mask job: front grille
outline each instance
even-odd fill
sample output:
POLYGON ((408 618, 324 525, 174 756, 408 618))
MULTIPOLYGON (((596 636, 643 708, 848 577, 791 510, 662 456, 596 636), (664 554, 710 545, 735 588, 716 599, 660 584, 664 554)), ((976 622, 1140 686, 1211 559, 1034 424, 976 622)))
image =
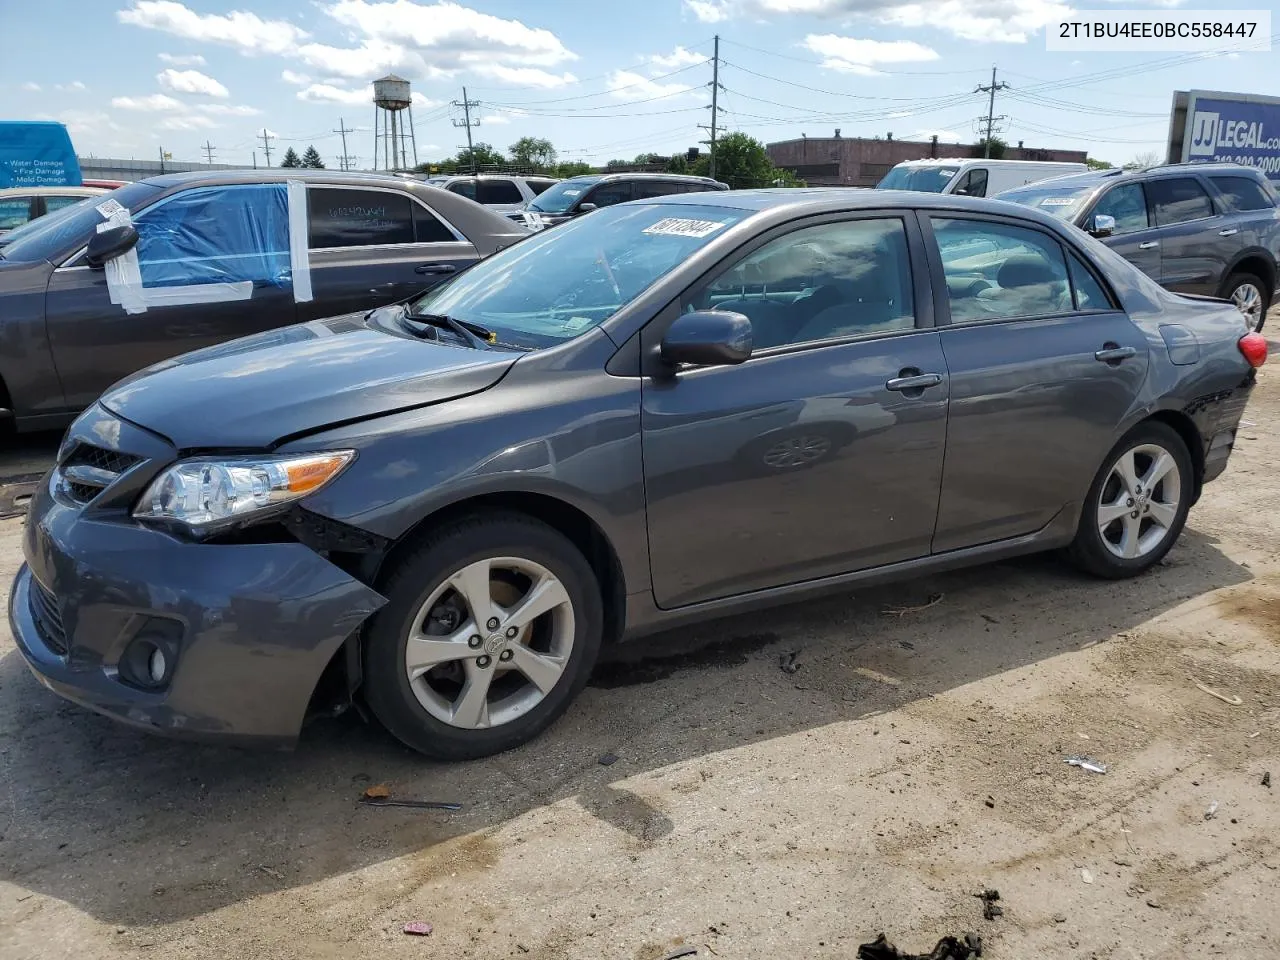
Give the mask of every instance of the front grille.
POLYGON ((62 490, 70 498, 80 503, 88 503, 113 483, 122 474, 142 461, 142 457, 122 452, 109 450, 81 442, 73 448, 59 466, 62 479, 62 490))
POLYGON ((119 475, 138 463, 142 458, 126 453, 108 450, 86 444, 80 443, 71 452, 62 464, 64 468, 72 466, 83 465, 103 470, 119 475))
POLYGON ((30 596, 30 607, 37 630, 48 647, 59 656, 65 656, 67 652, 65 631, 56 598, 50 593, 33 577, 31 581, 30 596))

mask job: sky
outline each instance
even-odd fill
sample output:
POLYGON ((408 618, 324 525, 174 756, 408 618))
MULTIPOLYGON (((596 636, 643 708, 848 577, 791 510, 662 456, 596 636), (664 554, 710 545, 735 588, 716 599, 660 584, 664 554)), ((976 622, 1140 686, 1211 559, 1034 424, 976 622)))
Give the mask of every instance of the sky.
MULTIPOLYGON (((1269 53, 1232 40, 1211 53, 1046 52, 1045 26, 1089 9, 1193 9, 1223 5, 1197 0, 864 0, 647 0, 642 4, 577 0, 156 0, 0 0, 0 34, 8 37, 0 67, 0 119, 55 119, 66 123, 81 156, 152 159, 162 150, 178 160, 204 160, 208 144, 216 163, 264 163, 264 129, 276 164, 286 149, 315 146, 328 166, 339 166, 342 124, 354 166, 370 167, 374 154, 372 80, 391 71, 411 81, 418 157, 425 162, 454 154, 467 141, 461 106, 464 85, 473 107, 474 138, 504 150, 521 136, 546 137, 564 159, 598 163, 648 152, 676 153, 707 139, 714 35, 720 35, 720 125, 768 142, 806 136, 873 136, 971 142, 988 98, 974 89, 996 77, 1009 85, 995 99, 1003 136, 1010 142, 1078 149, 1118 164, 1153 150, 1163 153, 1174 89, 1226 90, 1280 96, 1280 42, 1269 53)), ((1269 9, 1280 32, 1280 0, 1242 0, 1229 6, 1269 9)))

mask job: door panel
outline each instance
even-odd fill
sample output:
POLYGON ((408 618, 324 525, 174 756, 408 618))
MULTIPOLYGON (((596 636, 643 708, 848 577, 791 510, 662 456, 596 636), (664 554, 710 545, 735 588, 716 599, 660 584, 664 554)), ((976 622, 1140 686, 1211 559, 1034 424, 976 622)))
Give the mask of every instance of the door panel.
POLYGON ((1102 241, 1148 276, 1159 282, 1161 269, 1160 238, 1149 209, 1149 205, 1141 183, 1128 183, 1114 186, 1097 200, 1088 216, 1105 215, 1112 216, 1116 221, 1115 234, 1102 241))
POLYGON ((1208 193, 1196 177, 1154 178, 1146 187, 1160 241, 1161 261, 1160 281, 1166 288, 1180 292, 1210 295, 1215 293, 1230 258, 1239 248, 1236 236, 1221 237, 1218 233, 1227 227, 1225 219, 1214 207, 1208 193))

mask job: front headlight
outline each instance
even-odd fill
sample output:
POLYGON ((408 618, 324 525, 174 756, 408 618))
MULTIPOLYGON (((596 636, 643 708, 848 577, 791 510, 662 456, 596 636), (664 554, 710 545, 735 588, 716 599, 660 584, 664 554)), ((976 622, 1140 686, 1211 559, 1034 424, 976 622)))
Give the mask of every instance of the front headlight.
POLYGON ((279 455, 194 458, 174 464, 157 476, 137 503, 133 515, 139 519, 179 523, 198 533, 233 523, 298 499, 318 490, 338 475, 353 459, 355 451, 345 450, 301 455, 279 455))

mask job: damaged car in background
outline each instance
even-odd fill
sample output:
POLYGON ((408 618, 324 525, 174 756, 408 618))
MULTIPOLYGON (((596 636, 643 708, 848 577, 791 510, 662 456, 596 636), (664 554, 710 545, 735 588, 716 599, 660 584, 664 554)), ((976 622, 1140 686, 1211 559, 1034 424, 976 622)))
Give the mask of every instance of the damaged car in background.
POLYGON ((603 648, 656 630, 852 587, 1056 548, 1099 578, 1140 576, 1173 547, 1204 484, 1224 472, 1266 345, 1232 305, 1171 294, 1097 241, 1056 218, 1009 204, 954 196, 833 190, 696 193, 615 205, 520 241, 405 303, 295 325, 171 359, 118 384, 75 421, 32 501, 9 608, 15 641, 37 679, 59 695, 137 727, 182 736, 288 746, 327 690, 340 706, 358 697, 398 739, 427 755, 451 760, 484 756, 530 741, 570 707, 603 648))

